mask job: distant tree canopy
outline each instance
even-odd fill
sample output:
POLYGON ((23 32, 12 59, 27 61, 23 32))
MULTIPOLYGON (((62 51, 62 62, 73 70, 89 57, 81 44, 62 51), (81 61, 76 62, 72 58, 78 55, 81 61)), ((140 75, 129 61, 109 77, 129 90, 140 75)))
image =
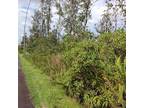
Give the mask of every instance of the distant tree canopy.
MULTIPOLYGON (((95 4, 96 0, 50 0, 41 0, 41 4, 39 10, 36 10, 34 16, 32 16, 32 26, 30 30, 30 37, 37 37, 41 36, 42 38, 43 36, 45 37, 49 36, 52 32, 53 30, 56 31, 55 36, 60 39, 60 38, 64 37, 61 35, 66 34, 70 35, 76 38, 79 37, 80 39, 84 32, 89 32, 87 24, 89 19, 91 18, 91 8, 94 2, 95 4), (58 17, 57 21, 53 21, 56 23, 54 25, 52 20, 54 16, 57 16, 58 17), (56 12, 52 12, 53 9, 57 11, 56 12)), ((112 32, 120 28, 121 28, 125 29, 126 21, 126 1, 124 0, 105 0, 105 5, 107 8, 102 15, 100 20, 99 23, 95 24, 96 26, 96 32, 102 34, 100 33, 108 32, 112 32), (120 24, 122 25, 118 25, 118 23, 120 24)))
MULTIPOLYGON (((63 32, 66 34, 69 34, 75 36, 79 36, 83 31, 87 31, 88 27, 87 25, 88 21, 91 17, 91 8, 94 2, 95 4, 96 0, 41 0, 41 4, 39 10, 35 11, 32 22, 32 28, 30 29, 31 35, 36 36, 48 36, 49 33, 54 29, 55 29, 58 31, 58 35, 60 35, 62 31, 63 32), (58 16, 58 20, 53 24, 54 23, 52 19, 53 19, 54 16, 58 16), (53 9, 56 10, 56 13, 53 13, 52 11, 53 9)), ((118 25, 118 23, 122 24, 121 27, 121 28, 125 28, 126 18, 126 5, 125 0, 105 0, 105 5, 107 8, 102 15, 101 20, 96 25, 96 32, 100 33, 105 32, 114 31, 119 28, 118 25)))

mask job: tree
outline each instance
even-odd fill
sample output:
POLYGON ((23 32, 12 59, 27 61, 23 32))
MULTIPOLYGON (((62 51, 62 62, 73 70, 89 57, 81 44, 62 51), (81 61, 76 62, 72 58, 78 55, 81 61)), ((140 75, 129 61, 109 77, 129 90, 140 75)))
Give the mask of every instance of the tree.
POLYGON ((113 28, 115 31, 118 27, 118 22, 120 22, 122 25, 122 23, 124 24, 120 27, 123 28, 125 28, 126 22, 126 1, 124 0, 106 0, 106 3, 107 9, 111 15, 112 20, 113 24, 113 28))
POLYGON ((62 8, 63 2, 63 0, 56 0, 55 3, 55 5, 57 9, 57 13, 56 13, 58 16, 59 17, 57 23, 56 22, 56 27, 58 38, 61 36, 61 32, 63 28, 62 22, 63 18, 62 20, 64 14, 63 11, 63 6, 62 8))
POLYGON ((51 27, 50 28, 51 24, 51 20, 52 14, 51 10, 53 2, 51 1, 53 0, 41 0, 41 9, 43 21, 42 25, 43 29, 45 28, 44 36, 45 34, 45 36, 49 34, 51 27))
POLYGON ((107 12, 102 15, 102 19, 100 20, 99 24, 96 25, 96 30, 98 33, 111 32, 112 30, 112 23, 111 19, 110 14, 106 11, 107 12))
POLYGON ((43 20, 42 18, 42 14, 40 10, 36 10, 38 11, 35 11, 34 16, 32 16, 32 28, 30 30, 31 35, 36 36, 34 37, 44 36, 42 35, 44 31, 42 28, 42 24, 43 20))
POLYGON ((97 24, 96 25, 96 31, 99 33, 107 32, 111 32, 115 31, 119 28, 124 28, 125 30, 126 24, 126 7, 125 0, 106 0, 106 3, 105 1, 107 9, 104 12, 104 14, 102 14, 102 17, 99 23, 97 24), (118 24, 119 22, 119 26, 118 24))
POLYGON ((80 20, 83 24, 82 25, 84 28, 85 31, 86 27, 88 20, 89 19, 91 15, 91 11, 90 8, 92 4, 92 1, 91 3, 92 0, 80 0, 81 4, 81 8, 82 12, 81 11, 79 18, 80 16, 80 20))

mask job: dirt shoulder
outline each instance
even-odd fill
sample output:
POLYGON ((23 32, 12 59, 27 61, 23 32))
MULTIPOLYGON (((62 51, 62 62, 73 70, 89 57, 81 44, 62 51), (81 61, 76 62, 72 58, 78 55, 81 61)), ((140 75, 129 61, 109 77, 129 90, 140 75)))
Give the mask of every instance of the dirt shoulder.
POLYGON ((22 71, 21 66, 19 61, 18 66, 18 108, 34 108, 34 107, 30 98, 29 92, 25 81, 24 73, 22 71))

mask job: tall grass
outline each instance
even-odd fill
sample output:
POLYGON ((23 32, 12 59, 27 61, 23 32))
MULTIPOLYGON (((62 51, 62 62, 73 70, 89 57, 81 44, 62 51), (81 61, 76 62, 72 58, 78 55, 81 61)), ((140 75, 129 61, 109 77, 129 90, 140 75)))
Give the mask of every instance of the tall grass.
POLYGON ((70 99, 72 98, 66 96, 64 91, 61 85, 54 84, 45 74, 41 74, 43 73, 42 71, 38 69, 29 62, 21 55, 20 56, 20 63, 21 61, 23 71, 25 75, 26 81, 26 82, 28 86, 33 103, 35 106, 35 108, 81 108, 81 107, 74 99, 70 99))

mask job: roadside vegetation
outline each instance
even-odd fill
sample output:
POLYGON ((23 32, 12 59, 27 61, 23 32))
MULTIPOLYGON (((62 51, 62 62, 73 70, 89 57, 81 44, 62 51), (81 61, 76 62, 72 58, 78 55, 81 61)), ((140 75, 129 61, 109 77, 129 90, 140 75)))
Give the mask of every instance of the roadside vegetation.
MULTIPOLYGON (((25 72, 26 77, 29 88, 36 108, 41 108, 41 105, 45 105, 49 108, 111 108, 125 108, 126 106, 126 43, 125 20, 122 20, 125 26, 118 27, 116 20, 113 20, 114 16, 119 14, 122 15, 121 17, 125 18, 125 8, 120 7, 114 3, 110 1, 106 2, 108 8, 102 16, 102 19, 96 27, 97 35, 93 33, 88 30, 86 25, 88 20, 90 16, 90 8, 92 4, 92 0, 88 0, 88 2, 81 0, 73 0, 76 2, 56 2, 56 6, 58 11, 57 15, 59 16, 58 24, 56 24, 56 28, 52 29, 50 25, 51 19, 51 7, 54 2, 41 2, 47 6, 46 10, 42 8, 34 14, 31 31, 31 35, 27 38, 26 33, 19 47, 19 52, 24 55, 21 57, 22 65, 25 72), (41 14, 46 11, 47 13, 45 17, 46 25, 45 23, 41 25, 41 14), (64 34, 61 34, 61 29, 64 28, 65 32, 64 34), (115 13, 115 9, 119 10, 120 13, 115 13), (76 10, 79 7, 81 11, 76 10)), ((115 2, 120 3, 126 2, 124 0, 120 1, 115 2)))
POLYGON ((44 74, 42 74, 42 71, 38 69, 38 68, 33 65, 22 56, 24 55, 20 55, 21 65, 22 63, 22 68, 26 78, 26 82, 28 85, 29 90, 30 92, 31 98, 33 101, 34 106, 35 104, 35 108, 82 108, 75 100, 67 96, 66 96, 64 91, 63 86, 56 84, 52 83, 54 82, 50 80, 49 77, 44 74))

